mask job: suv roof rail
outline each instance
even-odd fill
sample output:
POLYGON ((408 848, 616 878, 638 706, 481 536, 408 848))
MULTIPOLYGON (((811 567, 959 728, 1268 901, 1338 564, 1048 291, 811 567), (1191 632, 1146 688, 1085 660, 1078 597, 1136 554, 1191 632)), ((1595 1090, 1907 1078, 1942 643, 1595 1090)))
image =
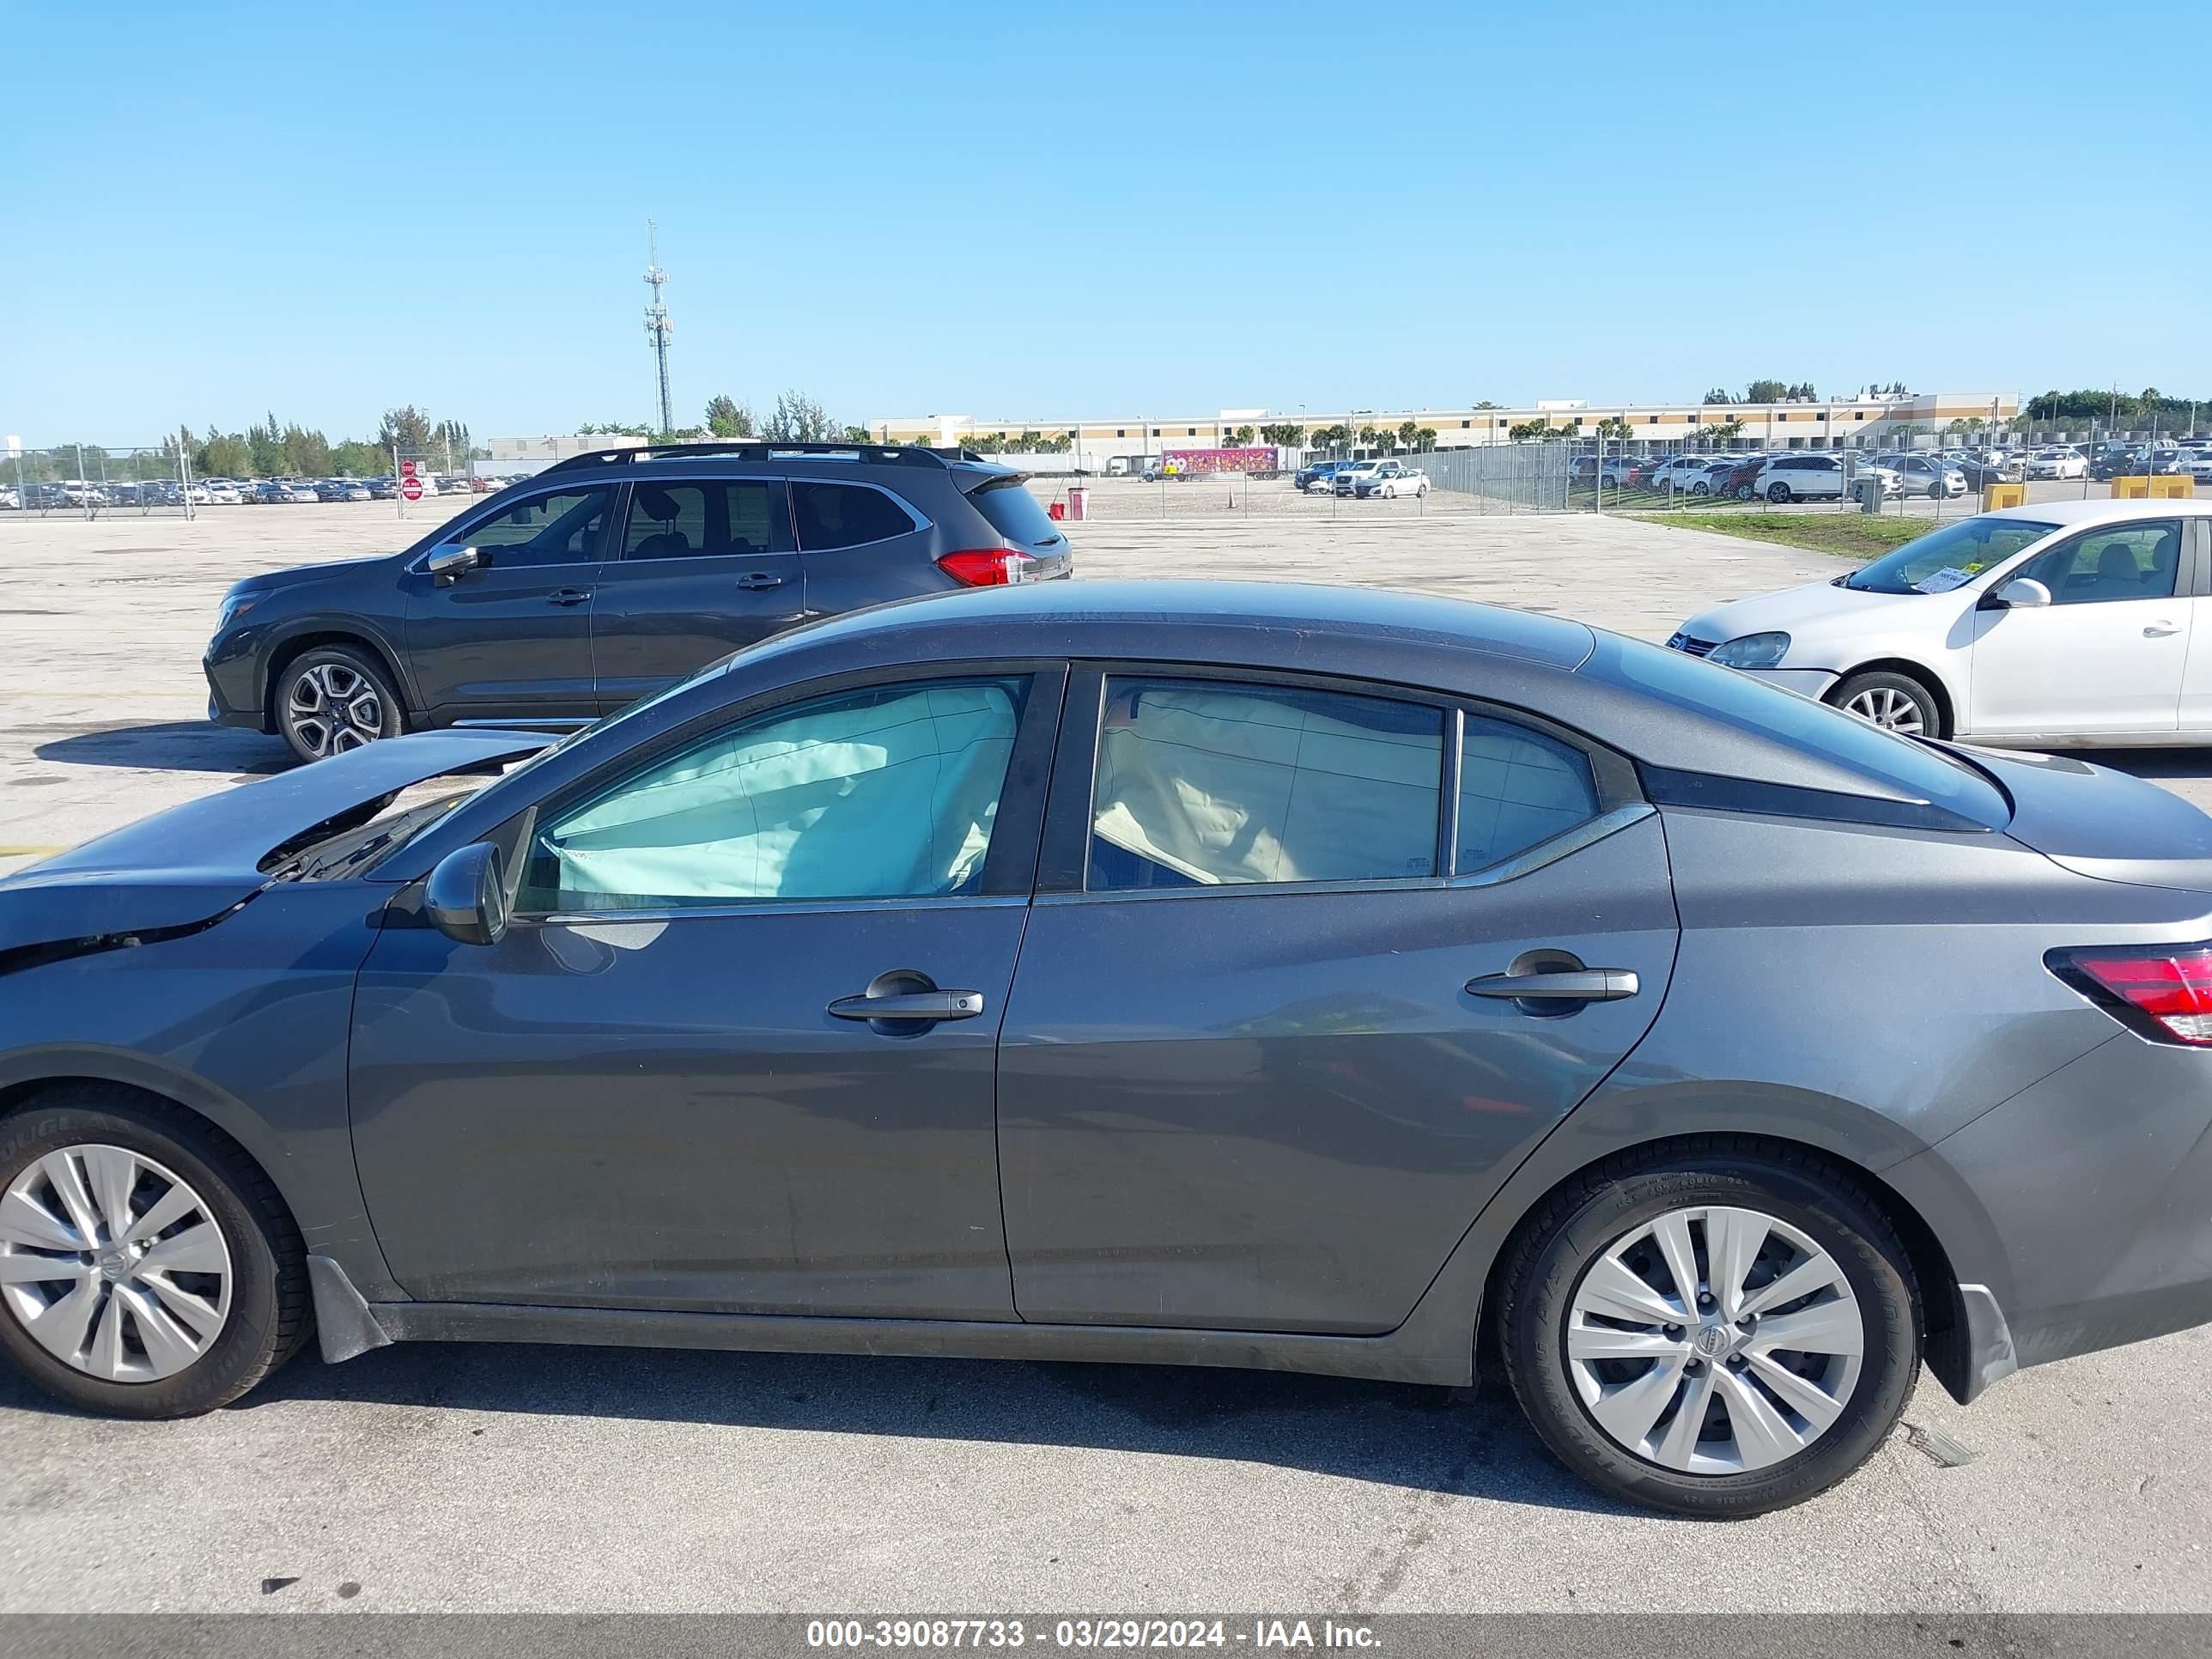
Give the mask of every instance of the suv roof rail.
POLYGON ((789 455, 848 456, 875 464, 937 465, 947 468, 958 461, 982 461, 988 458, 963 447, 950 449, 848 441, 791 441, 757 439, 635 446, 586 452, 557 461, 535 476, 611 464, 648 462, 665 458, 726 456, 765 460, 789 455))

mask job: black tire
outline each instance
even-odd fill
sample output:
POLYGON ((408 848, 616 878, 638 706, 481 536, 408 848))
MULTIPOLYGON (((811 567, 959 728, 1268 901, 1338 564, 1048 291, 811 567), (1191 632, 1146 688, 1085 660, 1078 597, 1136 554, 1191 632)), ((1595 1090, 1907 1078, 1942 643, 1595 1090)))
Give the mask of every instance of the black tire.
POLYGON ((1767 499, 1774 504, 1787 504, 1792 498, 1790 489, 1787 484, 1778 482, 1770 484, 1766 493, 1767 499))
POLYGON ((1942 717, 1941 706, 1929 686, 1912 676, 1889 671, 1876 671, 1851 675, 1831 690, 1825 700, 1833 706, 1853 713, 1847 705, 1863 695, 1876 698, 1887 691, 1908 699, 1916 706, 1919 721, 1919 735, 1935 738, 1948 737, 1942 717))
POLYGON ((270 712, 277 730, 299 759, 311 761, 371 741, 400 735, 406 730, 404 705, 388 672, 371 651, 351 646, 320 646, 307 650, 287 664, 270 690, 270 712), (310 686, 319 695, 321 683, 340 685, 359 683, 368 690, 371 701, 350 697, 344 714, 328 726, 319 747, 309 735, 316 716, 295 713, 295 698, 307 696, 310 686), (352 717, 374 707, 374 720, 352 717))
POLYGON ((1848 1478, 1881 1447, 1903 1413, 1916 1383, 1922 1355, 1919 1298, 1905 1250, 1894 1231, 1860 1182, 1815 1154, 1742 1137, 1711 1134, 1638 1150, 1604 1162, 1562 1185, 1523 1224, 1504 1266, 1498 1327, 1508 1380, 1540 1439, 1571 1471, 1602 1491, 1629 1502, 1699 1519, 1746 1519, 1806 1501, 1848 1478), (1692 1474, 1647 1461, 1613 1439, 1591 1416, 1568 1370, 1564 1335, 1572 1294, 1595 1258, 1626 1233, 1674 1209, 1711 1203, 1758 1210, 1806 1234, 1839 1265, 1864 1316, 1864 1350, 1856 1382, 1835 1422, 1804 1449, 1766 1468, 1731 1474, 1692 1474))
POLYGON ((231 1281, 228 1317, 204 1354, 173 1376, 139 1382, 110 1381, 76 1369, 40 1346, 12 1310, 0 1309, 0 1348, 40 1388, 75 1407, 105 1415, 152 1419, 188 1417, 216 1410, 243 1395, 295 1353, 313 1330, 312 1305, 301 1234, 271 1182, 230 1139, 183 1110, 113 1085, 83 1083, 58 1085, 0 1123, 0 1191, 48 1153, 84 1144, 117 1146, 166 1166, 198 1194, 228 1249, 231 1281))
POLYGON ((1748 481, 1737 487, 1735 493, 1736 498, 1741 501, 1748 502, 1755 499, 1756 493, 1754 485, 1748 481))

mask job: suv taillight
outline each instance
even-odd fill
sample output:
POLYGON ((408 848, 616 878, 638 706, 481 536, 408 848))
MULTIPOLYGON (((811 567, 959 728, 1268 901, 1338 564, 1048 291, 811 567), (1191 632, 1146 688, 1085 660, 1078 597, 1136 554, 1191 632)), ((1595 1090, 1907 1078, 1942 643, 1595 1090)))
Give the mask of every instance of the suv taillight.
POLYGON ((964 586, 970 587, 1013 584, 1024 580, 1024 568, 1034 562, 1030 556, 1010 548, 955 550, 939 557, 935 562, 947 575, 964 586))
POLYGON ((2212 945, 2177 947, 2124 947, 2051 951, 2045 963, 2057 976, 2137 1033, 2154 1041, 2212 1048, 2212 945))

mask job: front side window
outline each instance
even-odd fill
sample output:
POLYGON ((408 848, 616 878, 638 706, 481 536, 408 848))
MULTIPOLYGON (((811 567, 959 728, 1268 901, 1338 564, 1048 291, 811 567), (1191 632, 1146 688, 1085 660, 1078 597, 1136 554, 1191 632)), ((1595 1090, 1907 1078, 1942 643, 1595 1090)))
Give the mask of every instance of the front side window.
POLYGON ((2050 590, 2054 605, 2171 598, 2174 594, 2179 564, 2180 526, 2177 520, 2154 520, 2087 532, 2072 538, 2028 562, 2013 576, 2037 580, 2050 590))
POLYGON ((856 485, 794 481, 790 485, 800 550, 811 552, 832 550, 912 533, 917 526, 908 511, 884 492, 856 485))
POLYGON ((1024 678, 902 684, 842 694, 755 716, 656 763, 537 830, 532 840, 517 910, 570 913, 720 906, 757 901, 945 897, 975 891, 988 853, 1028 681, 1024 678))
POLYGON ((604 487, 538 495, 516 503, 473 526, 460 540, 478 549, 492 568, 590 562, 597 558, 611 491, 604 487))
POLYGON ((1107 682, 1094 784, 1088 890, 1094 892, 1265 883, 1328 883, 1435 876, 1444 719, 1440 708, 1377 697, 1276 686, 1115 677, 1107 682))
POLYGON ((640 484, 633 489, 622 556, 626 559, 756 556, 787 550, 787 538, 776 535, 779 485, 769 480, 735 480, 676 484, 640 484))
POLYGON ((1462 739, 1455 872, 1473 872, 1522 853, 1596 815, 1600 809, 1595 779, 1586 755, 1565 744, 1520 726, 1471 714, 1466 716, 1462 739))

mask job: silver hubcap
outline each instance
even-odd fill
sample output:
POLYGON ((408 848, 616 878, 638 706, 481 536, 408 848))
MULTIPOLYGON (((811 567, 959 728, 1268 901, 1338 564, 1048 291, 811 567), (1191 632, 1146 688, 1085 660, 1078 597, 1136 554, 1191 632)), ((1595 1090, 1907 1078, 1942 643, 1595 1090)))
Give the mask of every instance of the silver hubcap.
POLYGON ((0 1302, 40 1346, 76 1370, 108 1382, 147 1382, 176 1375, 203 1357, 227 1322, 233 1278, 227 1243, 202 1198, 172 1171, 137 1153, 110 1145, 80 1145, 50 1153, 19 1174, 0 1197, 0 1302))
POLYGON ((317 758, 362 746, 383 736, 384 712, 378 690, 367 677, 341 663, 324 663, 309 667, 293 678, 285 698, 284 717, 287 731, 302 750, 317 758))
POLYGON ((1920 733, 1924 728, 1918 705, 1911 697, 1891 686, 1865 690, 1851 696, 1844 705, 1846 711, 1884 728, 1908 733, 1920 733))
POLYGON ((1808 1448, 1839 1418, 1858 1380, 1865 1341, 1864 1318, 1839 1265, 1808 1237, 1775 1218, 1746 1209, 1701 1206, 1672 1212, 1625 1235, 1593 1262, 1572 1297, 1564 1338, 1569 1373, 1590 1416, 1612 1439, 1640 1458, 1682 1473, 1721 1475, 1769 1468, 1808 1448))

